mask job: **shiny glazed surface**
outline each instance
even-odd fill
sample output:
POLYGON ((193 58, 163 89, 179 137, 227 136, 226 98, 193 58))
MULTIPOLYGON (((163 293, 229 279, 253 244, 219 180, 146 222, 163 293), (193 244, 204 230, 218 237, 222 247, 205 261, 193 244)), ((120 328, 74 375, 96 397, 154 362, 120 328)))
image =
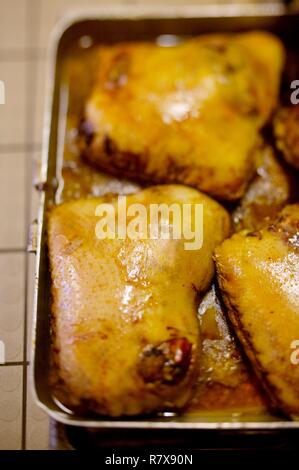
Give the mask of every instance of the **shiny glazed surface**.
POLYGON ((232 215, 236 232, 245 229, 254 230, 262 228, 274 222, 282 208, 288 203, 293 196, 296 184, 292 179, 288 171, 276 157, 273 149, 268 145, 258 151, 256 157, 256 172, 244 195, 237 206, 232 215))
POLYGON ((268 33, 254 32, 240 35, 209 35, 188 40, 175 47, 167 48, 148 43, 126 43, 95 49, 94 58, 97 63, 93 90, 86 102, 81 130, 80 149, 85 158, 100 168, 112 173, 152 182, 178 182, 188 184, 219 198, 232 200, 240 197, 254 171, 254 152, 260 143, 259 131, 269 118, 277 102, 281 72, 284 58, 283 48, 279 40, 268 33))
POLYGON ((299 368, 291 360, 293 342, 299 339, 299 243, 298 235, 299 231, 299 205, 295 204, 286 207, 276 222, 267 228, 253 232, 245 231, 235 234, 232 238, 225 241, 216 251, 215 257, 219 282, 231 321, 244 349, 272 399, 274 404, 291 416, 299 416, 299 368))
POLYGON ((181 409, 193 395, 198 373, 198 360, 201 354, 200 331, 197 318, 198 294, 207 289, 214 273, 212 254, 215 247, 229 234, 230 226, 228 213, 215 201, 193 189, 174 185, 168 185, 149 188, 127 198, 127 206, 139 202, 147 206, 151 203, 203 203, 204 224, 203 245, 199 251, 184 250, 184 240, 129 240, 97 239, 95 235, 96 216, 95 209, 101 202, 117 202, 112 196, 74 201, 54 207, 49 216, 49 247, 52 276, 53 356, 54 363, 52 381, 56 396, 64 405, 79 411, 92 411, 113 416, 132 415, 167 409, 181 409))

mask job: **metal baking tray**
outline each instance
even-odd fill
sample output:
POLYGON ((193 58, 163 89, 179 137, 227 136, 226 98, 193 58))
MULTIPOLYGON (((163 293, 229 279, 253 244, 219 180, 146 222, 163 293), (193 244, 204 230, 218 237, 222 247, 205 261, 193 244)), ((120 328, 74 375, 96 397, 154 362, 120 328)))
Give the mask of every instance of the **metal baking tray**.
POLYGON ((61 83, 61 75, 62 65, 74 43, 92 41, 97 44, 131 40, 154 40, 158 37, 171 42, 171 38, 198 35, 202 33, 226 31, 244 31, 254 29, 263 29, 273 32, 282 38, 287 47, 299 50, 298 32, 299 24, 299 14, 286 12, 282 3, 266 3, 268 4, 213 5, 150 7, 133 6, 112 8, 108 7, 76 12, 59 23, 53 33, 50 51, 50 64, 47 89, 48 99, 44 127, 43 156, 39 175, 36 182, 40 195, 40 202, 37 222, 31 226, 30 246, 28 250, 36 252, 36 277, 34 307, 32 374, 35 398, 39 406, 57 421, 70 425, 110 430, 170 431, 190 431, 223 430, 227 432, 269 432, 295 429, 299 429, 299 423, 284 420, 269 414, 260 414, 220 412, 204 412, 195 416, 166 414, 148 418, 134 418, 112 419, 97 417, 88 418, 72 414, 54 401, 48 382, 50 362, 50 276, 47 251, 46 224, 46 214, 49 206, 55 198, 58 176, 61 166, 63 151, 62 127, 65 123, 61 117, 61 110, 67 106, 61 83))

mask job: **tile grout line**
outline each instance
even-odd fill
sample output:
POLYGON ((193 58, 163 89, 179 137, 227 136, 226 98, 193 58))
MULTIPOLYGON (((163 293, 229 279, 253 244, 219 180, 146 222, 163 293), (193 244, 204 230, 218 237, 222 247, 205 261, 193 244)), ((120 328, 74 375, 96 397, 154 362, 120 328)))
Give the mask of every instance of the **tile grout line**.
MULTIPOLYGON (((27 330, 28 326, 28 292, 29 282, 28 284, 29 267, 28 252, 25 255, 25 264, 24 268, 25 272, 24 293, 24 326, 23 349, 23 388, 22 411, 22 439, 21 446, 22 450, 26 450, 27 432, 27 367, 27 346, 28 334, 27 330)), ((25 118, 26 122, 25 135, 27 141, 30 142, 34 131, 34 121, 35 107, 32 107, 32 103, 36 98, 34 91, 36 89, 38 68, 36 59, 31 65, 27 61, 25 73, 25 87, 26 93, 25 118)), ((39 9, 40 5, 38 0, 26 0, 26 40, 29 44, 33 36, 36 40, 39 30, 39 19, 40 21, 39 9), (33 24, 36 28, 31 28, 33 24)), ((31 207, 31 194, 32 164, 30 151, 27 150, 26 154, 25 177, 25 208, 24 206, 26 227, 29 222, 31 207)), ((25 56, 27 60, 33 60, 27 52, 25 56)), ((27 233, 25 233, 25 242, 26 244, 27 233)))
MULTIPOLYGON (((23 366, 25 362, 21 361, 12 362, 14 361, 11 362, 6 362, 2 364, 0 364, 0 370, 2 367, 17 366, 23 366)), ((27 367, 29 365, 29 361, 27 361, 26 363, 27 367)))

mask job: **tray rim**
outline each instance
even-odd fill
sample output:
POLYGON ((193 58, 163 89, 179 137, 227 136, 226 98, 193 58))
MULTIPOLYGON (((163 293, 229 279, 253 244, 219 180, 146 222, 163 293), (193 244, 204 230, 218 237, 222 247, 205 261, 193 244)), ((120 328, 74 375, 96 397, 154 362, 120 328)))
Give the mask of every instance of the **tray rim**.
POLYGON ((100 417, 96 419, 74 416, 66 412, 53 410, 40 398, 37 391, 35 374, 37 358, 36 339, 37 335, 38 297, 41 252, 45 241, 43 237, 47 181, 50 143, 51 143, 52 113, 54 98, 57 57, 63 36, 66 31, 77 23, 90 20, 112 20, 116 21, 129 20, 156 19, 214 18, 259 17, 279 17, 291 15, 297 12, 289 12, 285 5, 278 1, 277 2, 254 4, 250 3, 238 4, 234 3, 226 4, 174 5, 170 4, 162 6, 154 5, 124 5, 102 6, 87 8, 77 8, 62 17, 56 24, 50 36, 48 51, 49 63, 46 77, 46 95, 43 125, 42 153, 40 170, 36 186, 39 191, 39 198, 36 233, 36 244, 29 247, 29 251, 34 252, 36 257, 35 264, 35 279, 33 305, 32 334, 33 342, 31 346, 29 379, 30 379, 33 397, 37 405, 51 418, 66 425, 103 429, 145 429, 149 430, 158 429, 184 431, 182 430, 213 431, 268 431, 268 432, 299 429, 299 421, 284 420, 260 421, 200 421, 200 417, 194 416, 194 421, 187 422, 170 420, 164 417, 158 418, 136 420, 126 417, 112 420, 100 417))

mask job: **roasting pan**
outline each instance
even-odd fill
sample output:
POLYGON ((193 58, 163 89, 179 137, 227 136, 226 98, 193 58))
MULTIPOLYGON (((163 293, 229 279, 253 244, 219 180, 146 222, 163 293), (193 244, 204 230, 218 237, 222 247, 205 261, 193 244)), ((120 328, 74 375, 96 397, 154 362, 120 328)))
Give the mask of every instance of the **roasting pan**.
POLYGON ((98 417, 83 417, 67 411, 53 399, 48 382, 50 362, 50 276, 48 259, 45 221, 48 208, 55 198, 59 184, 59 173, 63 156, 63 140, 64 112, 67 107, 61 73, 63 63, 66 59, 72 46, 79 41, 85 47, 91 41, 97 44, 129 40, 155 40, 158 36, 167 45, 172 43, 175 38, 196 35, 203 33, 227 31, 244 31, 254 29, 262 29, 274 32, 285 42, 287 48, 299 51, 298 31, 299 27, 299 14, 287 12, 281 3, 222 5, 143 7, 131 6, 113 8, 109 7, 78 11, 63 19, 56 27, 51 40, 47 90, 47 108, 45 113, 42 160, 39 173, 35 184, 39 194, 39 207, 37 220, 30 225, 29 250, 36 253, 36 266, 31 373, 35 399, 38 405, 51 417, 64 424, 91 428, 105 431, 121 430, 161 432, 185 431, 186 435, 194 431, 218 431, 238 433, 257 433, 291 431, 299 428, 299 422, 294 422, 265 413, 259 414, 247 412, 205 412, 195 415, 178 415, 167 413, 152 417, 113 419, 98 417))

